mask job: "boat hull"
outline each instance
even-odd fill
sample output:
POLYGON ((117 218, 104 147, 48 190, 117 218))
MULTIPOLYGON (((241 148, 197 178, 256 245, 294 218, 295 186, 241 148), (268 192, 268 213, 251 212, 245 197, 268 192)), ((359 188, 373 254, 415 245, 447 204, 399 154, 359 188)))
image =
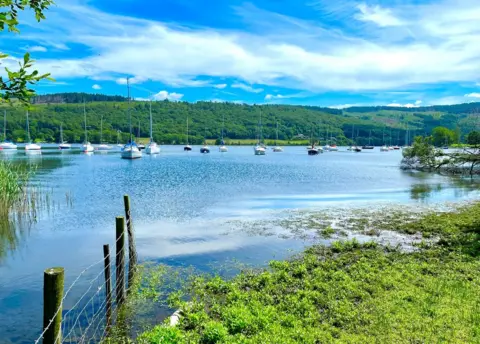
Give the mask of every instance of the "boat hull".
POLYGON ((113 148, 111 146, 104 144, 99 145, 96 149, 98 151, 109 151, 113 148))
POLYGON ((28 151, 37 151, 41 150, 41 146, 33 143, 29 144, 28 143, 25 147, 25 150, 28 151))
POLYGON ((71 149, 71 145, 69 144, 60 144, 59 147, 60 150, 69 150, 71 149))
POLYGON ((281 147, 275 147, 271 150, 273 150, 273 152, 283 152, 283 148, 281 147))
POLYGON ((319 153, 319 150, 317 149, 308 149, 308 155, 313 155, 311 156, 316 155, 320 154, 319 153))
POLYGON ((225 146, 220 146, 219 149, 220 152, 228 152, 228 148, 225 146))
POLYGON ((14 144, 9 142, 3 142, 5 143, 0 143, 0 150, 15 150, 17 149, 17 145, 14 144))
POLYGON ((184 151, 191 151, 192 150, 191 146, 185 146, 184 149, 184 151))
POLYGON ((200 153, 205 154, 206 154, 210 153, 210 149, 207 147, 203 147, 200 149, 200 153))
POLYGON ((132 160, 134 159, 138 159, 142 157, 142 153, 140 150, 136 150, 126 149, 128 150, 123 150, 121 153, 121 158, 124 159, 128 159, 132 160))
POLYGON ((257 155, 266 155, 266 149, 264 147, 258 146, 256 147, 254 147, 254 154, 257 155))
POLYGON ((94 151, 94 147, 90 144, 86 144, 82 145, 82 152, 85 153, 89 153, 94 151))
POLYGON ((149 155, 152 155, 159 154, 161 150, 159 146, 155 145, 148 145, 145 150, 145 153, 149 155))

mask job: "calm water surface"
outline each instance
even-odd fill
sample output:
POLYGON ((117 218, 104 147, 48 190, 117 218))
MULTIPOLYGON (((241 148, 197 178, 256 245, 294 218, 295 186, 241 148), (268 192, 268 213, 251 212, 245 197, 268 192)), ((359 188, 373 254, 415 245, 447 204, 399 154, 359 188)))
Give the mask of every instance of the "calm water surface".
MULTIPOLYGON (((15 161, 26 161, 38 167, 34 182, 51 191, 52 209, 39 212, 37 222, 28 228, 16 228, 20 235, 17 247, 0 260, 0 343, 29 343, 37 337, 42 325, 42 297, 43 269, 54 266, 65 266, 67 285, 86 267, 102 258, 102 244, 109 243, 113 249, 115 216, 123 215, 123 194, 130 194, 140 259, 157 261, 176 266, 192 266, 205 271, 230 259, 235 259, 250 264, 261 265, 273 258, 283 258, 309 243, 272 237, 249 236, 238 231, 231 231, 231 220, 267 219, 289 209, 313 210, 339 206, 355 207, 387 202, 430 204, 478 197, 478 192, 468 180, 459 180, 432 174, 403 172, 399 168, 401 151, 382 153, 377 150, 358 153, 334 152, 312 157, 306 155, 305 147, 287 147, 283 153, 269 153, 265 156, 254 156, 252 147, 230 147, 228 153, 220 154, 214 146, 210 155, 201 155, 197 146, 191 153, 184 153, 181 147, 164 147, 161 155, 130 161, 121 160, 117 153, 87 155, 50 149, 39 155, 27 155, 21 150, 12 154, 0 154, 0 158, 15 161)), ((65 308, 71 307, 82 290, 81 282, 67 300, 65 308)), ((100 265, 92 274, 102 270, 100 265)))

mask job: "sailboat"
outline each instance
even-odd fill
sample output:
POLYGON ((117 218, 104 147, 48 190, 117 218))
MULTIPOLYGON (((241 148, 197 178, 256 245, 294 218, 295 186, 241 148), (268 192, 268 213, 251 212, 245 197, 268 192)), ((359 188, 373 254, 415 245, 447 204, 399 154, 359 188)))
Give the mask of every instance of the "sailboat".
POLYGON ((67 150, 71 149, 71 144, 70 144, 65 141, 64 142, 63 131, 63 127, 61 123, 60 128, 60 138, 59 149, 62 150, 67 150))
MULTIPOLYGON (((140 129, 141 131, 140 124, 140 118, 138 121, 138 126, 137 137, 139 141, 140 139, 140 129)), ((137 145, 137 147, 138 147, 140 151, 145 149, 145 145, 139 142, 137 145)))
POLYGON ((224 139, 224 132, 225 122, 224 113, 223 115, 222 125, 221 140, 219 150, 221 152, 228 152, 228 149, 225 144, 224 139))
POLYGON ((121 158, 124 159, 137 159, 142 157, 142 153, 138 146, 136 144, 133 139, 132 130, 132 125, 130 107, 130 91, 129 78, 127 78, 128 101, 129 128, 130 136, 129 142, 124 146, 124 147, 121 152, 121 158))
POLYGON ((385 127, 383 130, 383 138, 384 144, 380 149, 381 152, 388 152, 389 150, 389 149, 385 142, 385 127))
POLYGON ((146 148, 146 154, 152 155, 159 154, 161 149, 153 139, 153 129, 152 110, 152 102, 150 99, 150 106, 149 110, 150 118, 150 140, 146 148))
POLYGON ((338 151, 338 148, 336 144, 336 138, 333 138, 333 134, 331 130, 330 135, 330 151, 338 151))
POLYGON ((361 148, 356 145, 354 138, 354 124, 352 124, 352 141, 354 144, 347 149, 353 152, 361 152, 361 148))
POLYGON ((83 104, 84 118, 85 136, 84 142, 81 149, 82 149, 82 152, 86 153, 90 153, 94 151, 94 148, 88 140, 87 124, 86 113, 85 100, 83 104))
POLYGON ((262 123, 261 118, 262 120, 261 113, 260 111, 259 120, 259 128, 258 126, 259 133, 258 140, 255 146, 254 147, 254 154, 257 155, 265 155, 266 153, 266 148, 262 141, 263 137, 262 132, 262 123))
POLYGON ((326 137, 325 139, 326 143, 324 147, 323 145, 323 150, 328 151, 332 150, 331 149, 331 147, 329 143, 328 142, 328 136, 329 130, 327 127, 326 133, 326 137))
POLYGON ((186 125, 186 145, 184 147, 184 151, 191 151, 192 149, 192 148, 189 144, 189 129, 188 122, 188 118, 187 116, 186 125))
POLYGON ((277 145, 278 137, 278 122, 277 120, 276 127, 276 139, 274 145, 276 146, 272 148, 273 150, 273 152, 283 152, 283 148, 277 145))
POLYGON ((25 151, 39 151, 41 150, 41 146, 37 144, 33 143, 32 143, 30 134, 29 123, 29 113, 27 109, 26 116, 26 125, 27 135, 28 141, 25 147, 25 151))
POLYGON ((207 144, 206 139, 206 127, 205 129, 204 141, 203 145, 200 149, 200 153, 207 154, 205 153, 210 153, 210 149, 207 144))
POLYGON ((17 149, 17 145, 16 145, 12 142, 7 140, 6 129, 7 122, 6 119, 6 110, 4 110, 4 141, 0 143, 0 150, 15 150, 17 149))
POLYGON ((369 133, 369 138, 368 145, 366 145, 362 146, 362 149, 374 149, 374 146, 371 145, 371 129, 369 133))
POLYGON ((98 147, 97 145, 97 150, 100 151, 109 151, 113 148, 110 145, 103 143, 103 114, 101 117, 100 134, 100 143, 98 147))
POLYGON ((323 150, 318 149, 315 145, 315 142, 313 138, 313 129, 312 127, 311 140, 311 147, 310 145, 307 149, 308 155, 318 155, 321 151, 323 154, 323 150))

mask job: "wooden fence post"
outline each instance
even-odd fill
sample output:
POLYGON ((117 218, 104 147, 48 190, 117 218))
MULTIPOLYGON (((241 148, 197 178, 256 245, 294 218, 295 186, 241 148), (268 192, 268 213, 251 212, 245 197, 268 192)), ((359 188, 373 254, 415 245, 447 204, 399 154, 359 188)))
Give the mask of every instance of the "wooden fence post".
POLYGON ((132 220, 130 206, 130 199, 128 195, 124 195, 124 203, 126 219, 128 237, 129 251, 129 259, 128 282, 128 287, 127 291, 129 292, 135 276, 135 270, 137 262, 137 258, 136 251, 132 220))
POLYGON ((125 297, 125 254, 124 250, 125 240, 124 234, 125 226, 125 217, 116 217, 116 297, 117 305, 119 306, 124 303, 125 297))
POLYGON ((106 332, 108 337, 111 324, 111 306, 112 308, 111 299, 111 277, 110 262, 110 258, 109 245, 108 244, 104 245, 103 244, 104 262, 105 287, 106 299, 106 332))
POLYGON ((60 267, 55 267, 44 270, 44 304, 43 325, 43 329, 45 332, 43 336, 43 344, 49 344, 60 343, 62 340, 61 326, 62 318, 62 304, 64 284, 64 268, 60 267))

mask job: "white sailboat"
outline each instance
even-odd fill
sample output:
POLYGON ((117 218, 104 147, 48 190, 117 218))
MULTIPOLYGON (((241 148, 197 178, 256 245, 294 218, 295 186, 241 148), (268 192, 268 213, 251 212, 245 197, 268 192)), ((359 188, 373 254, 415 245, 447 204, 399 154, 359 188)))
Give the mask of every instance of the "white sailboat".
POLYGON ((4 110, 4 141, 0 143, 0 150, 15 150, 17 149, 17 145, 16 145, 12 142, 7 140, 6 129, 7 122, 6 119, 6 110, 4 110))
POLYGON ((327 143, 323 146, 323 150, 326 151, 330 151, 331 149, 331 147, 329 143, 328 142, 328 138, 329 130, 327 127, 326 133, 326 137, 325 141, 327 141, 324 143, 327 143))
POLYGON ((71 149, 71 144, 70 144, 65 141, 64 142, 63 133, 63 127, 61 123, 60 128, 60 138, 59 149, 62 150, 67 150, 71 149))
POLYGON ((94 151, 94 148, 88 140, 87 125, 86 113, 85 100, 83 104, 84 119, 85 135, 84 142, 81 148, 82 152, 86 153, 90 153, 94 151))
POLYGON ((161 150, 159 145, 153 140, 153 130, 152 111, 152 103, 150 99, 150 107, 149 111, 150 115, 150 140, 147 146, 146 147, 146 154, 152 155, 159 154, 161 150))
POLYGON ((390 150, 388 146, 386 145, 385 140, 385 127, 383 130, 383 138, 384 144, 380 149, 381 152, 388 152, 390 150))
POLYGON ((121 154, 121 158, 124 159, 137 159, 142 157, 142 153, 138 146, 136 144, 133 139, 132 132, 132 124, 131 120, 130 103, 130 93, 129 78, 127 78, 128 100, 128 107, 129 121, 130 139, 128 143, 126 144, 122 150, 121 154))
POLYGON ((263 137, 262 136, 262 118, 261 113, 260 111, 259 120, 259 125, 258 129, 259 131, 258 140, 255 146, 254 147, 254 154, 257 155, 265 155, 266 153, 266 148, 262 141, 263 137))
POLYGON ((187 116, 186 125, 186 145, 184 147, 184 151, 191 151, 192 149, 192 148, 189 144, 189 133, 188 118, 187 116))
POLYGON ((219 151, 222 152, 228 152, 228 149, 225 144, 224 139, 224 134, 225 118, 224 113, 223 115, 222 125, 221 140, 221 144, 219 148, 219 151))
POLYGON ((41 150, 41 146, 37 144, 33 143, 32 143, 30 134, 29 123, 29 113, 27 109, 26 116, 26 123, 27 135, 28 141, 25 147, 25 151, 39 151, 41 150))
POLYGON ((103 143, 103 114, 101 117, 100 140, 100 144, 97 146, 97 150, 105 152, 105 151, 109 151, 113 148, 110 145, 103 143))
POLYGON ((274 145, 276 145, 272 148, 273 152, 283 152, 283 148, 277 145, 278 137, 278 122, 277 120, 276 127, 276 139, 274 145))

